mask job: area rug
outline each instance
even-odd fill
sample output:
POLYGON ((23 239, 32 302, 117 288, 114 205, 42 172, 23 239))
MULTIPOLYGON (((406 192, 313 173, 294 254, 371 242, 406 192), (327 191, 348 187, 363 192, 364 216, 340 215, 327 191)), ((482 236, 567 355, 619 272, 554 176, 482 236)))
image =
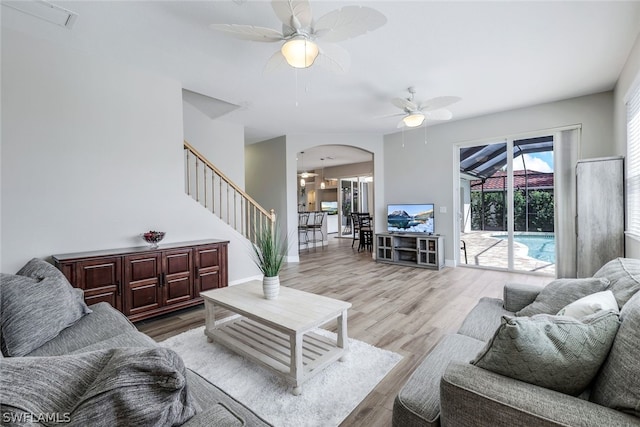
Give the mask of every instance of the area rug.
MULTIPOLYGON (((357 340, 349 339, 349 353, 346 361, 333 363, 303 384, 301 396, 293 396, 291 389, 281 377, 243 357, 238 355, 215 343, 208 343, 203 331, 205 327, 200 327, 170 338, 159 344, 175 351, 183 358, 185 365, 209 380, 247 406, 276 427, 300 426, 315 427, 326 427, 339 425, 402 358, 399 354, 378 348, 357 340)), ((334 333, 320 329, 314 332, 336 339, 334 333)))

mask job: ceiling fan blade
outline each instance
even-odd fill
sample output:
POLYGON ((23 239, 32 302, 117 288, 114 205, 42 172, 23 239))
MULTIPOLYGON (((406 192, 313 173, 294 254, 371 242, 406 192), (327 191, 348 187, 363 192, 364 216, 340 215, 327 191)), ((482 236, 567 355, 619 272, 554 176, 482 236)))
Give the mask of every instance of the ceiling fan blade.
POLYGON ((395 113, 393 114, 388 114, 374 117, 376 120, 389 118, 394 117, 404 116, 407 114, 405 113, 395 113))
POLYGON ((403 98, 393 98, 391 101, 392 104, 399 108, 404 109, 402 110, 414 111, 418 109, 418 106, 413 102, 403 98))
POLYGON ((350 67, 350 56, 348 52, 338 45, 327 45, 320 47, 320 52, 313 64, 317 64, 330 71, 341 74, 346 73, 350 67))
POLYGON ((430 120, 450 120, 453 116, 452 112, 446 109, 443 108, 441 109, 426 111, 424 111, 425 117, 430 120))
POLYGON ((372 8, 359 6, 347 6, 340 9, 332 11, 319 18, 313 28, 313 33, 324 41, 331 42, 336 42, 346 40, 366 33, 374 30, 385 24, 387 20, 383 14, 372 8))
POLYGON ((209 28, 227 33, 229 35, 239 39, 263 42, 275 42, 283 40, 283 34, 276 30, 263 27, 257 27, 249 25, 231 24, 210 24, 209 28))
POLYGON ((285 58, 281 51, 282 50, 277 50, 269 59, 265 65, 263 70, 263 74, 268 74, 273 72, 279 69, 287 68, 287 63, 285 58))
POLYGON ((444 96, 440 97, 433 98, 424 102, 420 105, 420 109, 424 111, 428 111, 435 110, 448 106, 461 100, 461 97, 451 96, 444 96))
POLYGON ((307 28, 311 27, 312 17, 311 7, 308 0, 271 0, 272 7, 277 17, 284 24, 296 30, 303 28, 307 28))

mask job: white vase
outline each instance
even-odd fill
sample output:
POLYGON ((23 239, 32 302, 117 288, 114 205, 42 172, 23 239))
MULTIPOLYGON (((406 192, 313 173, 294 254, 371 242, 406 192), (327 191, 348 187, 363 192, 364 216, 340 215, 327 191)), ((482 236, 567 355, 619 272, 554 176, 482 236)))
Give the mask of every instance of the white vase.
POLYGON ((265 298, 269 300, 277 298, 279 293, 280 285, 279 276, 267 277, 265 276, 263 279, 263 290, 265 298))

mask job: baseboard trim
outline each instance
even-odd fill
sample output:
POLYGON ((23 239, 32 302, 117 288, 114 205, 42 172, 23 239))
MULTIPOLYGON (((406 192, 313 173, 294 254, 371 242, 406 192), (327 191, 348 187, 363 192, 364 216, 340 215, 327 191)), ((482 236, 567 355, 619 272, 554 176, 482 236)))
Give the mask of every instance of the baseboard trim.
POLYGON ((253 276, 236 280, 232 281, 229 282, 229 286, 237 285, 251 281, 259 280, 260 282, 263 278, 263 275, 255 275, 257 276, 253 276))

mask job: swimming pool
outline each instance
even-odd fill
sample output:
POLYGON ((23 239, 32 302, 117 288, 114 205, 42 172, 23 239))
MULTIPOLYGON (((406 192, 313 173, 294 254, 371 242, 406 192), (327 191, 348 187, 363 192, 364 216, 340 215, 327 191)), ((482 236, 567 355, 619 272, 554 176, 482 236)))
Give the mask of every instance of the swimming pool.
MULTIPOLYGON (((528 256, 532 257, 539 260, 555 264, 555 236, 552 234, 516 234, 513 241, 523 244, 528 247, 528 256)), ((499 235, 492 235, 492 237, 498 238, 506 240, 509 237, 505 234, 501 234, 499 235)))

